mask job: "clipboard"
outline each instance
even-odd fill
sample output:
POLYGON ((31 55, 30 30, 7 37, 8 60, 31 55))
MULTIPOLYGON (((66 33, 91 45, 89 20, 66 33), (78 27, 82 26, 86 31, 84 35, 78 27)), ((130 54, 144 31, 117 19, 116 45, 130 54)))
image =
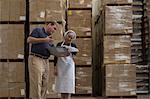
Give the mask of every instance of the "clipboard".
POLYGON ((77 48, 69 46, 64 45, 61 47, 64 47, 68 49, 69 49, 70 52, 79 52, 79 50, 77 48))
POLYGON ((52 47, 48 48, 48 52, 49 51, 51 55, 53 55, 57 57, 65 57, 70 55, 69 50, 68 52, 67 48, 58 46, 59 47, 52 47))

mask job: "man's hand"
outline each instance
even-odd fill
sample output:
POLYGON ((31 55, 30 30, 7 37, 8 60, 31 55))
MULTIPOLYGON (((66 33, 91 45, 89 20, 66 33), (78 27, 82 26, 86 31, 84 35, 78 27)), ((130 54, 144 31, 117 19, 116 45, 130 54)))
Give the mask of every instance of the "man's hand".
POLYGON ((48 36, 45 38, 45 42, 47 42, 52 43, 53 41, 52 36, 48 36))

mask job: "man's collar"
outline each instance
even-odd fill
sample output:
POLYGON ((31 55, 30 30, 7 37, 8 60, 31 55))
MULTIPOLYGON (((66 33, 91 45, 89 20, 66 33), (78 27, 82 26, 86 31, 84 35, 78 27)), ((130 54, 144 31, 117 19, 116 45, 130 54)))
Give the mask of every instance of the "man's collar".
POLYGON ((44 33, 48 35, 49 37, 50 34, 46 32, 44 26, 42 29, 44 33))

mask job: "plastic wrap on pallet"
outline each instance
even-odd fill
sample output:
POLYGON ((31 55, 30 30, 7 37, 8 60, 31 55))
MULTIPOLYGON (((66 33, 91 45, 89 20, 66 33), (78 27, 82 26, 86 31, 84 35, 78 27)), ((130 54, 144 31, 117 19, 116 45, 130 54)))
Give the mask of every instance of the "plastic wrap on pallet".
POLYGON ((69 9, 70 8, 91 8, 92 6, 92 0, 68 0, 69 9))
POLYGON ((109 36, 104 36, 104 63, 107 63, 105 64, 110 63, 131 63, 131 39, 130 41, 131 37, 128 35, 127 35, 111 36, 113 35, 109 36))
POLYGON ((106 89, 106 96, 129 96, 136 95, 136 65, 130 64, 108 64, 106 65, 105 66, 105 75, 106 83, 105 81, 106 86, 105 91, 106 89))
POLYGON ((55 20, 59 21, 64 18, 65 14, 65 2, 62 0, 32 0, 30 3, 30 21, 51 21, 55 20))
POLYGON ((105 9, 105 34, 132 34, 133 30, 132 19, 132 6, 106 6, 105 9))
POLYGON ((103 5, 108 4, 132 4, 133 0, 102 0, 103 5))

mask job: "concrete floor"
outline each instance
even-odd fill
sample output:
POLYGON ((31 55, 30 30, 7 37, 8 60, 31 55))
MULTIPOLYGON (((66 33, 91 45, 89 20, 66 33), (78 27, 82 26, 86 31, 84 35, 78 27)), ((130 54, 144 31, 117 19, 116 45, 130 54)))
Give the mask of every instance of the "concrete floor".
MULTIPOLYGON (((83 97, 85 96, 81 97, 75 96, 71 98, 74 99, 106 99, 102 97, 83 97)), ((139 95, 137 99, 150 99, 150 95, 139 95)), ((136 99, 134 98, 111 98, 112 99, 136 99)), ((110 98, 109 98, 109 99, 110 99, 110 98)))

